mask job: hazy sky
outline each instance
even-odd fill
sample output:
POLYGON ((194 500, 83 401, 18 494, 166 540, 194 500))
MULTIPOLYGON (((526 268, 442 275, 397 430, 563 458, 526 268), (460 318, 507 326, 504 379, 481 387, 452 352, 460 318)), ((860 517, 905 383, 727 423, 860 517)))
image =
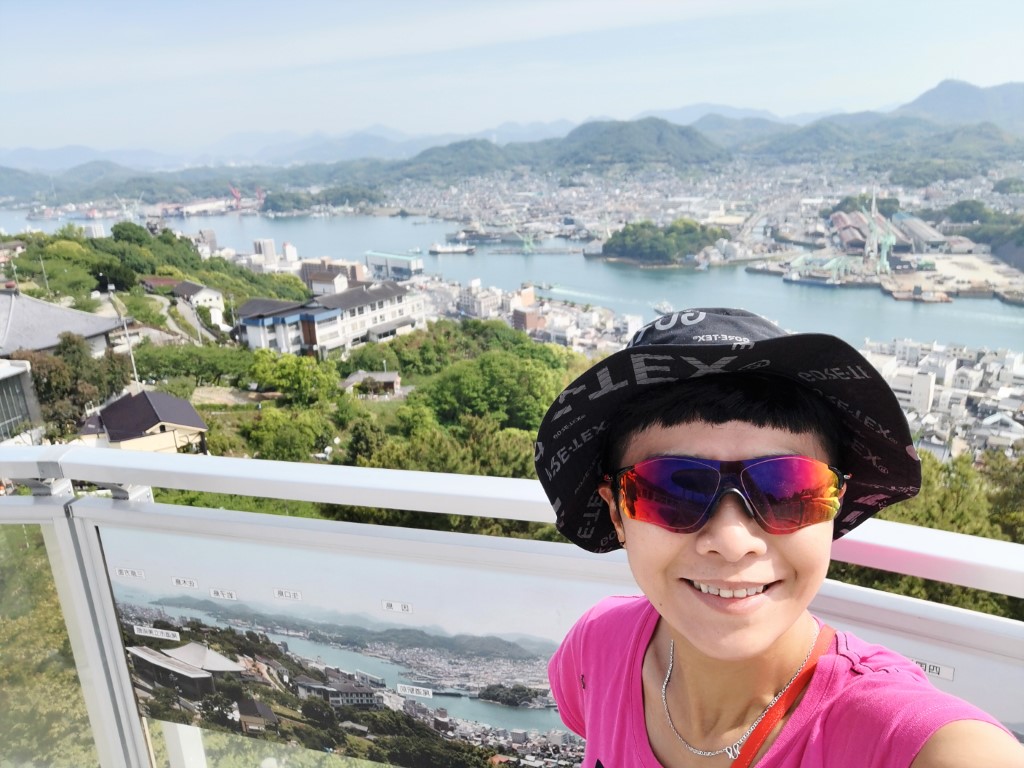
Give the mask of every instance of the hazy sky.
POLYGON ((1024 81, 1019 39, 1024 23, 1024 4, 1018 0, 842 0, 385 0, 379 3, 338 0, 181 0, 159 4, 113 0, 0 0, 4 41, 0 49, 0 149, 85 144, 97 148, 196 149, 243 131, 343 134, 379 124, 407 134, 478 131, 509 121, 582 121, 592 116, 631 119, 641 112, 706 102, 768 110, 782 117, 804 112, 874 110, 908 102, 944 79, 955 78, 981 86, 1024 81))
MULTIPOLYGON (((323 609, 368 616, 379 621, 416 628, 439 627, 450 633, 513 635, 526 634, 557 641, 586 609, 606 595, 639 593, 622 565, 623 581, 616 581, 609 570, 595 568, 593 579, 567 577, 558 556, 532 557, 528 571, 517 565, 501 565, 500 556, 483 556, 483 562, 456 562, 449 549, 442 552, 425 544, 417 544, 415 557, 399 557, 372 550, 361 556, 348 551, 331 551, 139 530, 132 531, 111 526, 103 529, 104 552, 116 598, 125 590, 140 590, 161 595, 183 595, 209 601, 211 589, 234 591, 238 600, 252 606, 316 618, 323 609), (404 603, 411 611, 385 610, 384 602, 404 603), (299 601, 276 597, 278 589, 301 595, 299 601), (175 578, 195 580, 194 588, 175 587, 175 578)), ((544 552, 550 552, 550 545, 539 545, 544 552)))

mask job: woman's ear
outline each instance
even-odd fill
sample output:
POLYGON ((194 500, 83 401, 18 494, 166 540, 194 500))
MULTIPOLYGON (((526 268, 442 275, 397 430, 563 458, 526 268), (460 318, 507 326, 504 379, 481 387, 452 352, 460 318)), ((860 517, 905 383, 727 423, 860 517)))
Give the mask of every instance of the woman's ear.
POLYGON ((615 499, 615 494, 610 484, 606 483, 602 483, 598 488, 598 492, 606 504, 609 511, 610 518, 612 523, 615 528, 620 545, 625 546, 625 532, 620 512, 615 499))

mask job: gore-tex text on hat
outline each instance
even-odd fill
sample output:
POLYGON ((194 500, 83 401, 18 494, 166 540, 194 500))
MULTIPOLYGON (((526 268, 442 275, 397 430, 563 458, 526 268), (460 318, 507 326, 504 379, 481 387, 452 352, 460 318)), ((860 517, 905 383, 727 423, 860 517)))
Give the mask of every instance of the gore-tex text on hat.
POLYGON ((596 426, 583 430, 568 443, 555 450, 549 459, 547 467, 544 468, 549 480, 553 479, 574 454, 607 428, 607 422, 602 422, 596 426))
POLYGON ((848 366, 834 367, 818 370, 809 370, 798 373, 799 377, 806 382, 810 382, 824 380, 852 380, 871 379, 875 375, 858 365, 850 365, 848 366))
POLYGON ((638 346, 648 331, 652 329, 666 331, 678 324, 685 326, 695 325, 705 320, 707 316, 704 311, 683 311, 660 317, 654 321, 641 328, 633 337, 626 347, 638 346))

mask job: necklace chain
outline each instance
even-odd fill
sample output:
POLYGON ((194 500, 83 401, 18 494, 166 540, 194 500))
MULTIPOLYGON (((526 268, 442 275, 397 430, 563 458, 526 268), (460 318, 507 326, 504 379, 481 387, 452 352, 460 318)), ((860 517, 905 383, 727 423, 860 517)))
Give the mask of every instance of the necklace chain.
POLYGON ((790 687, 804 668, 812 652, 818 636, 819 628, 816 622, 813 638, 807 653, 797 670, 783 688, 776 694, 765 708, 738 740, 731 744, 716 750, 710 751, 698 749, 687 742, 677 730, 672 719, 667 700, 667 689, 674 666, 674 638, 670 639, 668 664, 661 691, 661 697, 667 722, 673 733, 681 744, 690 752, 701 757, 714 757, 725 753, 734 761, 739 755, 743 745, 763 719, 790 687))

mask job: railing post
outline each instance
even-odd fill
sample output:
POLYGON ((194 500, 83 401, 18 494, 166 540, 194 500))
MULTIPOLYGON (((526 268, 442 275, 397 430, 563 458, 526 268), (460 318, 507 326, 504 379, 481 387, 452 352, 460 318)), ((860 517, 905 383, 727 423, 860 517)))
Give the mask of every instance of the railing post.
POLYGON ((162 722, 161 726, 168 754, 169 768, 206 768, 207 764, 201 729, 194 726, 166 722, 162 722))
POLYGON ((124 695, 126 688, 117 671, 124 667, 119 636, 110 634, 108 617, 113 611, 112 605, 103 611, 106 577, 93 527, 73 516, 74 493, 70 479, 56 477, 16 481, 31 488, 33 496, 40 498, 51 497, 64 508, 64 519, 55 518, 53 526, 41 526, 56 590, 63 614, 101 766, 140 768, 151 765, 134 702, 124 695))

